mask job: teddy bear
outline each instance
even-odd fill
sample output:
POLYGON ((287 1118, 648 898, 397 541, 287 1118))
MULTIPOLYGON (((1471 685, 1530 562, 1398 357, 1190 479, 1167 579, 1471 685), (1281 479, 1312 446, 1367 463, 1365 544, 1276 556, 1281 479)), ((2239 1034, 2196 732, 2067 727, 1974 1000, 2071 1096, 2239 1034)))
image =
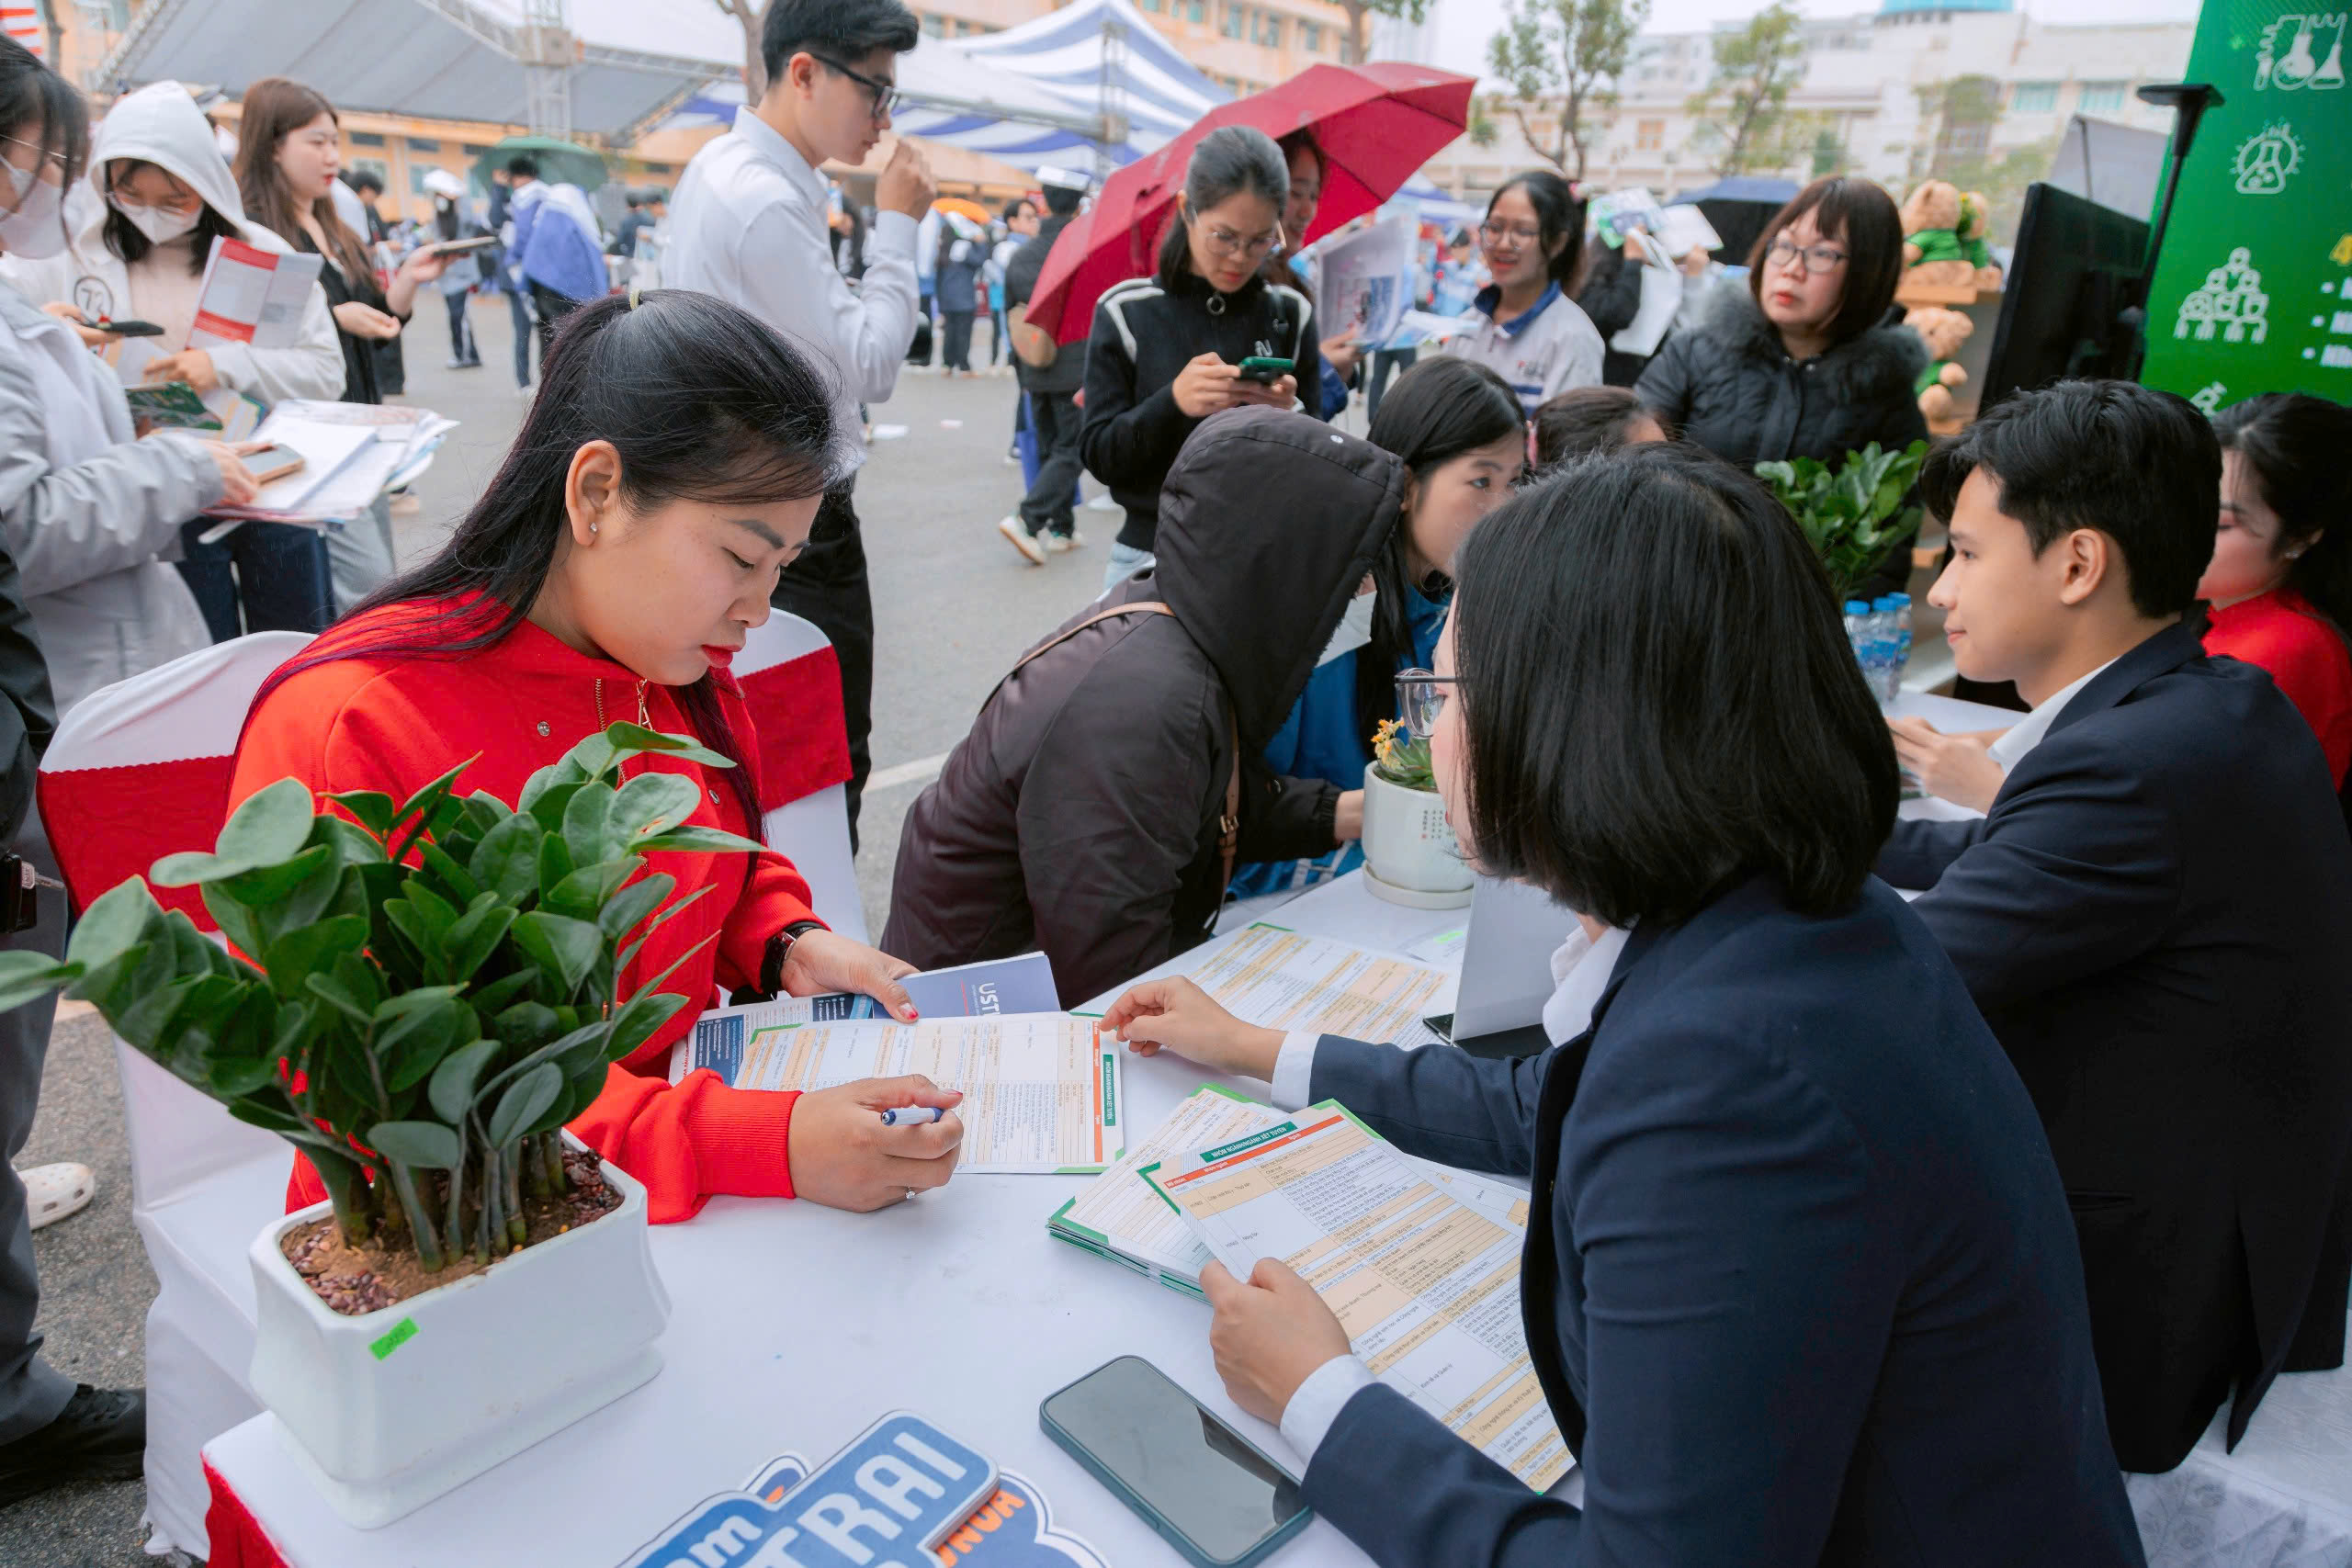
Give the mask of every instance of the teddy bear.
POLYGON ((1994 259, 1987 239, 1990 225, 1988 202, 1981 192, 1962 193, 1961 220, 1957 229, 1965 258, 1975 270, 1974 286, 1981 291, 1998 291, 2003 286, 2003 272, 1994 259))
POLYGON ((1966 371, 1955 362, 1962 345, 1973 333, 1973 321, 1961 311, 1936 306, 1914 306, 1905 310, 1905 322, 1927 343, 1931 360, 1914 383, 1917 400, 1924 417, 1932 424, 1951 419, 1955 404, 1954 393, 1968 378, 1966 371))
POLYGON ((1901 208, 1905 241, 1905 283, 1953 288, 1973 288, 1977 274, 1976 265, 1968 260, 1960 232, 1963 201, 1958 188, 1946 181, 1930 179, 1912 190, 1901 208))

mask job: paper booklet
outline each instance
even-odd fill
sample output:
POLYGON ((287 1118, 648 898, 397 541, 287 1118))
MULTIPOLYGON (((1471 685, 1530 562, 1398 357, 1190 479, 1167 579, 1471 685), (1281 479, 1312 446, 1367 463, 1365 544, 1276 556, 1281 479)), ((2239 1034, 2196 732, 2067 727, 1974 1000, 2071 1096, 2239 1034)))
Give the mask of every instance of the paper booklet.
MULTIPOLYGON (((1058 995, 1047 957, 1039 952, 1010 959, 988 961, 905 976, 900 980, 921 1019, 1058 1012, 1058 995)), ((881 1005, 870 997, 854 993, 831 993, 806 998, 779 997, 770 1004, 774 1017, 806 1021, 888 1018, 881 1005)))
POLYGON ((1261 1257, 1275 1257, 1297 1271, 1335 1312, 1356 1352, 1379 1377, 1538 1492, 1550 1488, 1574 1462, 1544 1399, 1526 1346, 1520 1309, 1520 1232, 1457 1199, 1336 1103, 1326 1101, 1265 1128, 1141 1170, 1178 1208, 1206 1249, 1237 1275, 1246 1277, 1261 1257))
POLYGON ((261 350, 288 347, 296 341, 312 288, 320 279, 324 258, 315 254, 280 253, 260 249, 243 241, 215 237, 209 257, 187 347, 204 348, 225 343, 244 343, 261 350))
POLYGON ((1059 1013, 929 1020, 910 1026, 876 1020, 808 1021, 802 1002, 789 1000, 708 1010, 673 1051, 669 1076, 673 1083, 697 1068, 710 1068, 734 1089, 772 1090, 814 1090, 867 1078, 919 1073, 967 1097, 956 1110, 966 1128, 956 1169, 967 1172, 1088 1174, 1102 1170, 1125 1152, 1120 1049, 1114 1042, 1097 1042, 1093 1021, 1059 1013))
POLYGON ((423 471, 435 447, 458 423, 414 406, 376 406, 287 400, 274 406, 253 436, 290 447, 304 457, 303 468, 264 487, 252 504, 240 507, 216 506, 208 515, 227 520, 199 536, 207 543, 232 530, 238 523, 254 520, 314 524, 348 520, 362 513, 385 491, 408 482, 423 471))
POLYGON ((1417 1045, 1436 1039, 1421 1018, 1450 976, 1444 970, 1261 922, 1195 949, 1169 972, 1187 976, 1236 1017, 1261 1027, 1332 1034, 1366 1042, 1417 1045))
MULTIPOLYGON (((1181 1293, 1201 1297, 1200 1274, 1212 1257, 1172 1202, 1140 1174, 1144 1168, 1177 1160, 1200 1148, 1226 1143, 1286 1120, 1283 1113, 1215 1084, 1203 1084, 1159 1128, 1048 1218, 1050 1235, 1129 1268, 1181 1293)), ((1529 1208, 1527 1193, 1506 1180, 1452 1169, 1400 1155, 1466 1205, 1523 1233, 1529 1208)))

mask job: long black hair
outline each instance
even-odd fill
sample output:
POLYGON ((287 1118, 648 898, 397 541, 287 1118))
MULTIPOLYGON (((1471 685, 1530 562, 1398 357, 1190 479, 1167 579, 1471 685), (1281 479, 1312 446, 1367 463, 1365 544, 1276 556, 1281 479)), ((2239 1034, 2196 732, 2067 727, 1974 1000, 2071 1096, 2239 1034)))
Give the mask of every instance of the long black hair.
MULTIPOLYGON (((1509 384, 1490 367, 1467 358, 1443 355, 1420 361, 1406 370, 1386 392, 1367 431, 1367 440, 1399 458, 1415 479, 1419 492, 1424 497, 1433 470, 1455 457, 1524 430, 1524 411, 1509 384)), ((1376 592, 1371 641, 1357 659, 1356 701, 1359 736, 1369 737, 1380 721, 1396 717, 1395 675, 1414 652, 1408 586, 1438 599, 1453 592, 1442 562, 1432 579, 1414 583, 1409 565, 1410 520, 1402 518, 1373 562, 1376 592)))
MULTIPOLYGON (((71 189, 85 165, 88 149, 88 114, 82 99, 72 85, 16 41, 0 36, 0 131, 37 144, 43 154, 62 164, 61 197, 71 189)), ((59 220, 62 230, 67 225, 61 199, 59 220)))
POLYGON ((2304 393, 2271 393, 2256 396, 2220 411, 2211 421, 2222 449, 2240 452, 2263 499, 2280 521, 2273 556, 2300 546, 2302 552, 2289 563, 2285 583, 2342 630, 2352 630, 2352 472, 2343 465, 2352 447, 2352 409, 2304 393))
MULTIPOLYGON (((476 504, 433 558, 371 594, 346 615, 345 624, 390 605, 413 604, 420 614, 390 618, 356 636, 332 631, 271 678, 255 700, 302 670, 349 657, 458 659, 497 644, 525 620, 542 592, 568 527, 565 482, 574 453, 591 441, 609 441, 620 455, 622 504, 640 513, 682 498, 714 504, 761 504, 820 494, 848 470, 848 454, 831 412, 831 387, 808 358, 760 320, 712 296, 682 289, 645 294, 635 306, 618 296, 594 301, 567 314, 543 367, 542 385, 506 457, 476 504)), ((674 694, 700 740, 740 764, 725 775, 755 833, 760 815, 748 750, 734 737, 709 673, 674 694)))
POLYGON ((1185 216, 1195 217, 1235 195, 1247 192, 1263 197, 1280 212, 1287 199, 1289 185, 1286 161, 1274 141, 1261 130, 1246 126, 1224 126, 1211 132, 1195 146, 1186 166, 1182 206, 1172 211, 1159 252, 1157 274, 1163 288, 1191 268, 1185 216))
POLYGON ((1550 171, 1536 170, 1517 175, 1497 188, 1490 198, 1487 214, 1491 218, 1494 205, 1505 194, 1518 188, 1536 213, 1540 233, 1539 243, 1548 254, 1547 276, 1571 297, 1580 287, 1584 253, 1585 203, 1577 198, 1568 182, 1550 171), (1551 254, 1552 245, 1564 241, 1556 254, 1551 254))

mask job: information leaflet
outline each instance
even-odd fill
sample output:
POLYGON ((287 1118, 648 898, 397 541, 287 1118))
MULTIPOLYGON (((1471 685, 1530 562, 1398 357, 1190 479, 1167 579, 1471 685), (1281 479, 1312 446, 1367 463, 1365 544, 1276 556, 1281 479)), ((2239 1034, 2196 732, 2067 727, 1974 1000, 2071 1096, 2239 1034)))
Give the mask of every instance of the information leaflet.
POLYGON ((1520 1232, 1460 1201, 1335 1103, 1325 1101, 1268 1128, 1143 1171, 1179 1207, 1210 1253, 1242 1278, 1263 1258, 1277 1258, 1301 1275, 1334 1311, 1356 1352, 1382 1382, 1402 1393, 1535 1490, 1548 1489, 1574 1462, 1549 1413, 1529 1356, 1520 1316, 1520 1232))
POLYGON ((1180 969, 1237 1018, 1263 1028, 1333 1034, 1360 1041, 1413 1045, 1435 1039, 1421 1019, 1448 976, 1442 969, 1261 923, 1196 951, 1180 969))

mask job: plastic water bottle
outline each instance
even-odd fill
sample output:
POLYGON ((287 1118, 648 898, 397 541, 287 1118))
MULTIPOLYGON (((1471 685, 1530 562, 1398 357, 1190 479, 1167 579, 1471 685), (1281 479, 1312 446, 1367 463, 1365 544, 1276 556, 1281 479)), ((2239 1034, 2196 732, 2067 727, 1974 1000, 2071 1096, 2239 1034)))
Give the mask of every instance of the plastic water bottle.
POLYGON ((1896 660, 1896 617, 1891 599, 1882 596, 1872 602, 1871 616, 1873 651, 1871 669, 1873 694, 1883 705, 1891 700, 1891 688, 1899 681, 1899 665, 1896 660))
POLYGON ((1871 680, 1871 661, 1868 643, 1870 613, 1869 605, 1860 600, 1849 600, 1844 604, 1844 622, 1851 648, 1867 682, 1871 680))
POLYGON ((1890 701, 1900 695, 1903 673, 1906 670, 1913 645, 1913 605, 1910 594, 1899 592, 1888 595, 1895 615, 1895 649, 1894 671, 1889 693, 1890 701))

